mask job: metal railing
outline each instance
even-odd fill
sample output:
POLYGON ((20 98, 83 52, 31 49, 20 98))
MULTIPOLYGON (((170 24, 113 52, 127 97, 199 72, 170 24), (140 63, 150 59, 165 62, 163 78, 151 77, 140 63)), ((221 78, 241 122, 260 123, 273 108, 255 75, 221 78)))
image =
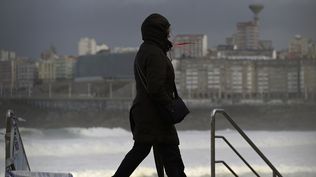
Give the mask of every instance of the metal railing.
POLYGON ((260 176, 253 168, 242 156, 233 146, 224 136, 216 136, 215 133, 215 122, 216 114, 220 113, 221 114, 226 118, 237 131, 245 140, 252 148, 262 159, 270 168, 272 171, 273 177, 283 177, 280 173, 272 164, 267 158, 251 140, 243 131, 232 119, 223 109, 215 109, 212 111, 211 120, 211 150, 211 177, 215 177, 215 164, 218 163, 222 163, 235 177, 239 177, 238 176, 229 166, 226 162, 222 161, 216 161, 215 158, 215 139, 222 139, 235 153, 245 164, 257 177, 261 177, 260 176))

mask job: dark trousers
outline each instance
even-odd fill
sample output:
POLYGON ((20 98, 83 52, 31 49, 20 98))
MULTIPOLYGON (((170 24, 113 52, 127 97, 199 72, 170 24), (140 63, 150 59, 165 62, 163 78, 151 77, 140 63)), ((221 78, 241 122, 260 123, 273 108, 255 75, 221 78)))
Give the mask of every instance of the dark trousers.
MULTIPOLYGON (((181 157, 180 152, 178 145, 164 144, 155 144, 155 153, 159 155, 168 177, 186 177, 185 173, 184 172, 184 165, 181 157)), ((149 153, 153 145, 151 144, 147 144, 139 143, 135 142, 133 147, 127 154, 121 163, 114 176, 112 177, 129 177, 137 167, 145 158, 149 153)))

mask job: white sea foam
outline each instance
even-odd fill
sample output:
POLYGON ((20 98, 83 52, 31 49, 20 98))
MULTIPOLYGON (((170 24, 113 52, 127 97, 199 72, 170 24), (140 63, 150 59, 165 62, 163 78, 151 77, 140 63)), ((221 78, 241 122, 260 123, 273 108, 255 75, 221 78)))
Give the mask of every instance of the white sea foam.
MULTIPOLYGON (((72 172, 75 177, 89 177, 87 176, 100 177, 111 176, 125 155, 131 147, 133 143, 131 133, 125 130, 118 128, 113 129, 103 128, 68 128, 43 130, 39 129, 29 129, 21 128, 22 137, 32 170, 37 171, 68 172, 72 172)), ((298 132, 300 131, 246 131, 246 133, 283 175, 287 176, 316 177, 316 131, 298 132)), ((181 143, 180 147, 184 163, 185 163, 187 176, 200 177, 209 176, 210 172, 210 140, 210 131, 180 131, 179 134, 181 143)), ((236 148, 253 166, 258 173, 263 174, 268 174, 272 172, 268 167, 249 146, 235 131, 229 130, 217 131, 217 135, 224 135, 236 148)), ((251 176, 250 170, 242 162, 222 140, 216 140, 216 159, 221 160, 225 160, 238 174, 244 174, 241 176, 251 176)), ((152 154, 150 154, 135 172, 133 176, 137 177, 152 176, 156 176, 152 154)), ((0 169, 4 169, 4 142, 3 137, 0 140, 0 169)), ((216 170, 218 176, 232 176, 223 165, 218 164, 216 170)), ((3 170, 0 170, 0 175, 4 176, 3 170)))

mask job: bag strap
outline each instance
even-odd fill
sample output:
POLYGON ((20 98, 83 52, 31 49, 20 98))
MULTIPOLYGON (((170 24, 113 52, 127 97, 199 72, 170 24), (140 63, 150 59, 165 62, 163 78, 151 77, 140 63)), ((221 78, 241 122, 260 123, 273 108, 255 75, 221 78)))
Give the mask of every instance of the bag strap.
MULTIPOLYGON (((140 67, 138 63, 137 59, 135 59, 136 69, 139 76, 142 84, 147 92, 148 93, 147 83, 146 80, 145 76, 140 67)), ((179 97, 175 83, 176 82, 173 82, 173 86, 175 97, 176 98, 178 98, 179 97)))
POLYGON ((179 97, 176 86, 175 82, 173 82, 174 88, 175 99, 176 98, 178 98, 179 97))

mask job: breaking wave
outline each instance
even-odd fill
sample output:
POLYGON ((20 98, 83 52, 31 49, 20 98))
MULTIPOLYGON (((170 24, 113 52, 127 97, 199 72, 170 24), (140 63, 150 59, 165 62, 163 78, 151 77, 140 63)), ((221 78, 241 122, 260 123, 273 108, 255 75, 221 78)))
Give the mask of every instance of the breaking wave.
MULTIPOLYGON (((99 177, 112 176, 121 161, 133 144, 131 133, 121 128, 72 128, 50 129, 37 129, 21 128, 20 130, 26 151, 32 170, 37 171, 68 172, 72 172, 75 177, 86 177, 90 176, 99 177)), ((249 136, 268 158, 284 176, 292 177, 296 176, 309 177, 316 176, 316 131, 245 131, 249 136)), ((210 144, 209 140, 210 136, 210 131, 179 131, 179 134, 181 143, 180 147, 182 155, 186 168, 187 176, 198 177, 205 177, 210 175, 210 152, 209 150, 210 144)), ((217 131, 217 135, 224 135, 260 174, 271 174, 271 171, 254 152, 251 152, 248 144, 234 131, 228 130, 217 131)), ((224 160, 239 174, 243 176, 253 176, 250 171, 232 152, 225 143, 217 139, 216 144, 217 151, 216 156, 217 159, 224 160)), ((150 154, 133 174, 134 177, 149 177, 156 176, 152 154, 150 154)), ((232 176, 222 165, 218 164, 216 167, 217 176, 221 177, 232 176)), ((4 142, 3 137, 0 140, 0 168, 4 169, 4 142)), ((0 175, 4 176, 3 170, 1 170, 0 175)), ((2 128, 1 132, 5 132, 2 128)))

